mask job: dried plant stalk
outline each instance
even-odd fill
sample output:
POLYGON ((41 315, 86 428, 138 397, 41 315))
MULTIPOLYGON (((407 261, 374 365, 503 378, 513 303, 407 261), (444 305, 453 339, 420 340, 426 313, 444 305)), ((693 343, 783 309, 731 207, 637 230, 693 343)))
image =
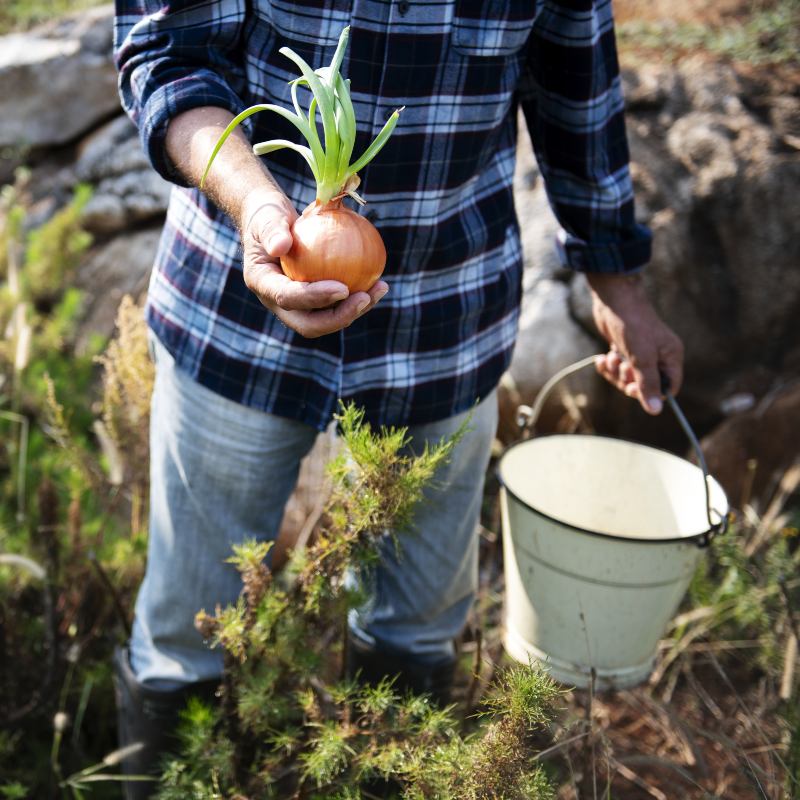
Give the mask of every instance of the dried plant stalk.
POLYGON ((140 530, 145 517, 149 492, 149 426, 150 404, 154 382, 155 372, 148 348, 147 328, 142 308, 127 294, 121 301, 116 318, 117 335, 97 361, 104 366, 102 416, 103 429, 114 444, 124 463, 125 481, 130 488, 132 504, 132 526, 134 534, 140 530))

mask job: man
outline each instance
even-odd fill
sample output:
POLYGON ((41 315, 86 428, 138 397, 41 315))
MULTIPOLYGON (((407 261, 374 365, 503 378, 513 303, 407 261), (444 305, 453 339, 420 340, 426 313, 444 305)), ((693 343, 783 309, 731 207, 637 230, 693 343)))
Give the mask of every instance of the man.
POLYGON ((239 578, 225 560, 233 543, 249 536, 274 537, 301 460, 342 399, 358 402, 372 424, 406 425, 419 444, 453 432, 477 401, 472 427, 415 520, 416 536, 406 541, 402 564, 388 550, 376 574, 372 603, 350 620, 350 662, 368 678, 400 671, 404 686, 446 697, 453 666, 453 640, 463 625, 478 580, 476 528, 485 471, 496 422, 495 386, 511 358, 517 324, 522 265, 512 189, 518 105, 524 111, 553 208, 564 230, 558 241, 565 264, 588 274, 596 322, 612 349, 597 366, 602 375, 652 413, 660 412, 659 368, 677 392, 682 379, 681 341, 656 317, 636 273, 649 260, 650 233, 635 222, 610 2, 585 0, 402 2, 382 0, 172 0, 117 0, 116 51, 122 100, 156 169, 175 184, 150 287, 146 318, 153 332, 157 374, 152 416, 150 550, 129 651, 118 654, 122 739, 145 741, 146 769, 187 693, 211 686, 221 671, 220 655, 205 647, 191 625, 196 610, 235 600, 239 578), (342 73, 349 78, 359 131, 355 152, 361 152, 396 107, 406 106, 391 141, 361 175, 366 211, 384 237, 388 256, 386 273, 369 291, 349 295, 343 283, 294 283, 281 273, 279 258, 291 247, 291 223, 314 196, 314 181, 303 160, 287 150, 270 156, 267 166, 252 154, 251 142, 296 135, 273 114, 255 116, 222 147, 201 193, 196 188, 217 138, 236 112, 261 101, 291 107, 289 84, 295 67, 277 50, 287 44, 315 67, 327 64, 344 25, 352 27, 342 73))

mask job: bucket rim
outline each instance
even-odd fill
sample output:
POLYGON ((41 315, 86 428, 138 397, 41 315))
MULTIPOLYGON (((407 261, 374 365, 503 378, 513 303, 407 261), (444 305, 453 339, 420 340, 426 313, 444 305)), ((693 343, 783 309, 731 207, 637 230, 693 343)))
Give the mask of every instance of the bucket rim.
MULTIPOLYGON (((520 446, 533 443, 539 440, 558 437, 572 439, 576 438, 604 440, 630 444, 673 457, 701 470, 696 465, 666 449, 607 435, 595 434, 572 434, 555 433, 541 435, 515 442, 505 447, 498 460, 494 471, 501 488, 523 506, 544 519, 576 532, 605 539, 649 545, 661 545, 683 543, 691 543, 701 547, 706 547, 711 539, 724 524, 729 510, 729 504, 725 496, 726 508, 719 523, 697 533, 671 538, 648 539, 601 532, 585 528, 565 521, 544 512, 524 500, 508 486, 501 473, 502 462, 510 451, 520 446)), ((722 488, 713 476, 708 475, 709 478, 722 488)))

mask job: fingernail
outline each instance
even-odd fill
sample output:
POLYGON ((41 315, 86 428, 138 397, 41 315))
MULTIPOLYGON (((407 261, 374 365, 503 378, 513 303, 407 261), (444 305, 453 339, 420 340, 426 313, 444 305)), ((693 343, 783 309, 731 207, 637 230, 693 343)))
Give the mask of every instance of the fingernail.
POLYGON ((359 314, 363 312, 367 307, 370 303, 370 300, 366 299, 368 300, 363 300, 358 303, 356 307, 356 312, 359 314))
POLYGON ((346 299, 350 294, 345 290, 341 290, 331 296, 332 303, 346 299))
POLYGON ((658 397, 650 397, 647 402, 648 406, 653 413, 657 414, 661 412, 663 407, 662 400, 658 397))
POLYGON ((389 291, 388 287, 385 289, 376 296, 375 300, 376 302, 382 299, 388 292, 389 291))

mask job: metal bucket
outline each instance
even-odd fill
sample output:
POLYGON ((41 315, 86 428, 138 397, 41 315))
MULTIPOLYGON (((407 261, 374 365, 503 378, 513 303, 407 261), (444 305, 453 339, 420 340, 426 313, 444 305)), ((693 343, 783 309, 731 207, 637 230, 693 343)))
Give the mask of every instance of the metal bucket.
MULTIPOLYGON (((554 435, 524 440, 508 448, 499 462, 506 587, 504 643, 510 657, 527 664, 531 657, 545 663, 554 679, 579 687, 601 689, 630 687, 646 680, 653 668, 659 640, 684 595, 698 562, 712 537, 726 528, 728 504, 722 487, 709 475, 699 444, 673 397, 666 391, 666 399, 696 449, 700 466, 658 449, 621 440, 589 435, 554 435)), ((542 390, 532 408, 520 407, 518 419, 524 430, 531 430, 550 390, 561 378, 596 361, 595 355, 557 373, 542 390)))

